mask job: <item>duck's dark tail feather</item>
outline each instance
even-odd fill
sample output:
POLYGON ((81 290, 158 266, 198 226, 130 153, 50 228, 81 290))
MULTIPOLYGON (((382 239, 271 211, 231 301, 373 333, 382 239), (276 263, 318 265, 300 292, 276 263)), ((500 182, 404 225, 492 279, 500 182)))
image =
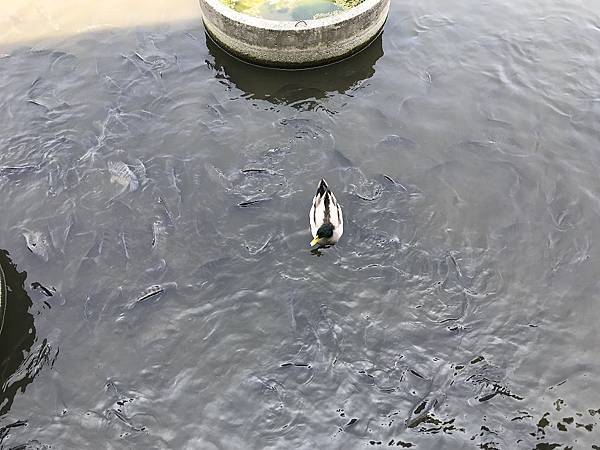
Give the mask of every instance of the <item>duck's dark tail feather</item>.
POLYGON ((317 195, 320 196, 324 196, 326 192, 330 191, 329 190, 329 188, 325 180, 323 179, 321 179, 317 190, 317 195))

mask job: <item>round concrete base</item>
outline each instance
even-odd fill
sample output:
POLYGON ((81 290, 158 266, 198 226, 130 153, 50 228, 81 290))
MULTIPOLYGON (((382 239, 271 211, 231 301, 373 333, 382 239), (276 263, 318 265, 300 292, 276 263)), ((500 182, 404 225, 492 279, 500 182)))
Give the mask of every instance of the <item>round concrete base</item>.
POLYGON ((199 0, 203 15, 203 19, 207 32, 225 49, 236 56, 257 64, 285 68, 300 68, 326 64, 346 57, 368 45, 380 33, 389 12, 390 0, 365 0, 356 7, 325 18, 303 21, 277 21, 258 18, 236 12, 218 0, 199 0))

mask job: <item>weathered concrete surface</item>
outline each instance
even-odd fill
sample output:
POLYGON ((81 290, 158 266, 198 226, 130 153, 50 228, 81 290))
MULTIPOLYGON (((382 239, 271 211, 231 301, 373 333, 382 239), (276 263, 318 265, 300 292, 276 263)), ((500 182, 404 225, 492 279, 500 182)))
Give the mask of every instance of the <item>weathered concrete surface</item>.
POLYGON ((263 65, 291 68, 321 65, 341 59, 363 48, 380 32, 388 15, 390 0, 367 0, 352 9, 321 19, 301 21, 277 21, 258 18, 236 12, 223 4, 218 0, 199 0, 203 15, 203 19, 207 32, 221 45, 230 52, 244 59, 263 65))

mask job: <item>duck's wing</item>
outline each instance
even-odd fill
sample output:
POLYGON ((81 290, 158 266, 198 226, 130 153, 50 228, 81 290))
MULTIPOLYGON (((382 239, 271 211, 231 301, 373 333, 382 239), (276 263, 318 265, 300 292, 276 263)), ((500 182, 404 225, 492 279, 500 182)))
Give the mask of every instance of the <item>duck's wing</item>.
POLYGON ((333 232, 337 235, 337 240, 341 237, 344 232, 344 216, 342 213, 342 208, 335 198, 336 197, 332 197, 335 204, 335 207, 337 211, 337 223, 334 224, 334 228, 333 232))
POLYGON ((336 241, 342 236, 343 232, 343 216, 341 207, 338 202, 334 194, 330 190, 328 194, 330 206, 329 207, 330 211, 329 216, 329 220, 334 227, 334 240, 336 241))

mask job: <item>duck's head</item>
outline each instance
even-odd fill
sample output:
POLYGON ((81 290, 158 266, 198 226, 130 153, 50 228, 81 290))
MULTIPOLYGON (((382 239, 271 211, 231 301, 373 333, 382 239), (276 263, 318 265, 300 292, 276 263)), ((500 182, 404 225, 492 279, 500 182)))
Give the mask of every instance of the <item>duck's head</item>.
POLYGON ((310 246, 321 245, 326 245, 330 243, 330 240, 333 236, 334 226, 330 223, 326 223, 321 225, 319 229, 317 230, 317 234, 315 238, 310 242, 310 246))

